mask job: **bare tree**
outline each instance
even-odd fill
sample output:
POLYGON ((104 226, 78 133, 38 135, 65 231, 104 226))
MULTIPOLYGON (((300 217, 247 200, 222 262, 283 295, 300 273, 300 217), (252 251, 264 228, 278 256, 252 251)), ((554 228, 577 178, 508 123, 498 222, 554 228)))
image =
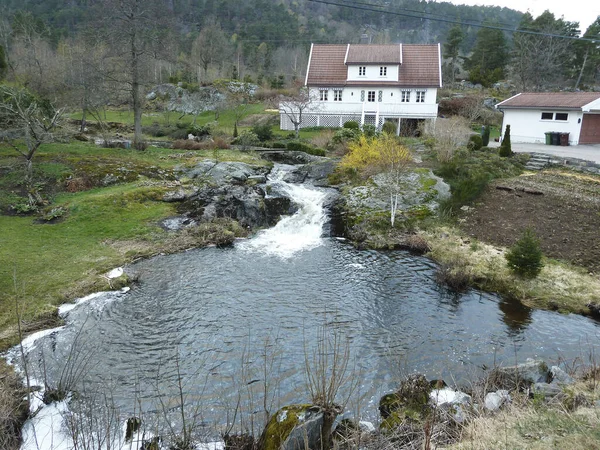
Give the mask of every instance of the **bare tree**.
POLYGON ((33 185, 33 158, 41 144, 50 142, 54 139, 53 132, 58 125, 62 114, 62 110, 56 109, 49 101, 38 98, 25 89, 0 86, 0 129, 4 129, 0 133, 0 138, 25 159, 25 183, 28 193, 29 203, 32 207, 38 205, 41 200, 33 185), (25 150, 18 143, 21 138, 25 144, 25 150))
MULTIPOLYGON (((213 64, 218 66, 219 70, 230 53, 230 46, 228 40, 219 23, 215 21, 208 21, 206 25, 201 29, 200 33, 193 43, 191 55, 194 62, 203 69, 204 75, 204 80, 208 80, 208 73, 209 65, 213 64)), ((198 83, 202 80, 199 69, 198 71, 198 83)))
POLYGON ((296 137, 297 139, 299 136, 299 130, 303 120, 303 114, 308 110, 317 110, 315 99, 308 88, 300 88, 298 93, 292 96, 281 96, 279 104, 280 112, 287 116, 294 126, 296 137))
POLYGON ((127 86, 134 115, 134 146, 139 149, 143 148, 142 137, 142 113, 144 102, 142 88, 146 80, 145 75, 152 71, 145 70, 148 61, 160 51, 162 39, 161 32, 165 30, 166 21, 168 17, 161 3, 156 0, 104 0, 100 3, 103 10, 104 24, 108 34, 109 45, 117 58, 114 63, 120 62, 120 76, 115 77, 115 80, 127 86))

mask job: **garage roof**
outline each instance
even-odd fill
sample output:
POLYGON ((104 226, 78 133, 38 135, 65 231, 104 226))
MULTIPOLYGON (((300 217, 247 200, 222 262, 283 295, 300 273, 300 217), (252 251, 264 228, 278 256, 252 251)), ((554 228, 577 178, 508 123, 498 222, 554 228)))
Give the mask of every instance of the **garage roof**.
POLYGON ((533 108, 538 109, 551 108, 574 109, 581 109, 586 105, 600 99, 600 92, 559 92, 555 93, 521 93, 497 104, 497 108, 501 109, 506 108, 533 108))

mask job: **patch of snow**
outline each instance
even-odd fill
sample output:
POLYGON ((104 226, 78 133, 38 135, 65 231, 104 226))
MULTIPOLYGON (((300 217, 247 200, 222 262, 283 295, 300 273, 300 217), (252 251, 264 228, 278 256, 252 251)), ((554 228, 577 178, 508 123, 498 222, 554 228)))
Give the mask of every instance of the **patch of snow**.
POLYGON ((118 278, 118 277, 122 276, 124 272, 122 267, 119 267, 112 270, 106 274, 106 277, 110 279, 118 278))

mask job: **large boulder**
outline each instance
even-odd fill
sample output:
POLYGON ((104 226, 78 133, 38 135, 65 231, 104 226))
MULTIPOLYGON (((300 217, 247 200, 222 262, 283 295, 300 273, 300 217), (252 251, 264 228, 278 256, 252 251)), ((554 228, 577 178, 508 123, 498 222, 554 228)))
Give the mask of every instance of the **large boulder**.
POLYGON ((228 183, 233 184, 244 184, 250 179, 254 180, 259 179, 263 179, 266 173, 270 170, 263 166, 255 166, 240 162, 218 162, 207 160, 203 160, 185 174, 190 178, 195 179, 205 179, 209 184, 220 185, 228 183))
POLYGON ((319 158, 318 160, 302 166, 290 172, 284 177, 284 181, 291 183, 302 183, 309 181, 316 186, 329 186, 328 178, 331 173, 333 173, 337 165, 336 161, 329 159, 319 158))
POLYGON ((258 446, 259 450, 293 450, 316 449, 321 448, 321 432, 324 421, 324 412, 320 407, 306 404, 304 405, 292 405, 281 408, 276 414, 271 417, 262 434, 258 446))
POLYGON ((546 363, 542 360, 536 360, 529 358, 523 363, 513 366, 501 367, 496 370, 500 378, 504 379, 503 384, 508 383, 508 387, 512 388, 517 387, 527 387, 537 383, 550 383, 552 376, 546 363))

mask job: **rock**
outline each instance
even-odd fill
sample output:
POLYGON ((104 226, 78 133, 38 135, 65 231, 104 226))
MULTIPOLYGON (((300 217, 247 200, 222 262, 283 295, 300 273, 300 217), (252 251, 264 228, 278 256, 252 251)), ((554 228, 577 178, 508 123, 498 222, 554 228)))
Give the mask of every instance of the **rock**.
POLYGON ((159 226, 167 231, 177 231, 183 229, 181 228, 186 228, 194 226, 197 224, 196 221, 185 216, 172 216, 174 217, 169 217, 160 221, 159 226))
POLYGON ((261 158, 271 161, 279 163, 292 165, 305 164, 320 160, 322 158, 299 151, 277 150, 279 151, 264 151, 260 153, 261 158))
POLYGON ((266 183, 267 179, 268 178, 264 175, 252 175, 248 177, 247 181, 249 182, 253 182, 258 184, 262 184, 266 183))
POLYGON ((166 192, 163 196, 162 200, 165 202, 180 202, 185 200, 196 191, 187 191, 182 188, 180 188, 174 191, 166 192))
POLYGON ((320 442, 321 432, 324 420, 324 414, 320 407, 311 405, 290 405, 282 408, 274 415, 270 419, 261 436, 258 448, 265 450, 301 450, 307 448, 314 449, 321 448, 320 442))
POLYGON ((532 387, 532 393, 535 394, 541 395, 544 397, 554 397, 558 395, 562 394, 563 390, 559 384, 539 383, 534 383, 532 387))
POLYGON ((519 364, 515 366, 502 367, 497 369, 500 374, 508 377, 516 384, 520 384, 524 383, 528 385, 536 383, 547 383, 551 380, 551 376, 545 361, 528 358, 525 363, 519 364))
POLYGON ((492 411, 496 411, 500 409, 505 403, 510 403, 512 400, 508 390, 500 390, 486 394, 484 402, 484 406, 487 410, 492 411))
POLYGON ((445 404, 456 405, 469 405, 471 402, 471 396, 461 391, 455 390, 451 388, 444 388, 440 389, 433 389, 429 395, 430 403, 436 406, 441 406, 445 404))
POLYGON ((552 378, 552 384, 560 384, 565 385, 572 384, 576 381, 565 372, 557 366, 552 366, 550 371, 552 378))
POLYGON ((246 182, 251 176, 262 175, 264 176, 268 169, 261 166, 253 166, 239 162, 222 162, 216 163, 213 161, 202 161, 186 174, 191 178, 205 178, 210 182, 217 185, 221 185, 227 183, 234 183, 241 184, 246 182))

